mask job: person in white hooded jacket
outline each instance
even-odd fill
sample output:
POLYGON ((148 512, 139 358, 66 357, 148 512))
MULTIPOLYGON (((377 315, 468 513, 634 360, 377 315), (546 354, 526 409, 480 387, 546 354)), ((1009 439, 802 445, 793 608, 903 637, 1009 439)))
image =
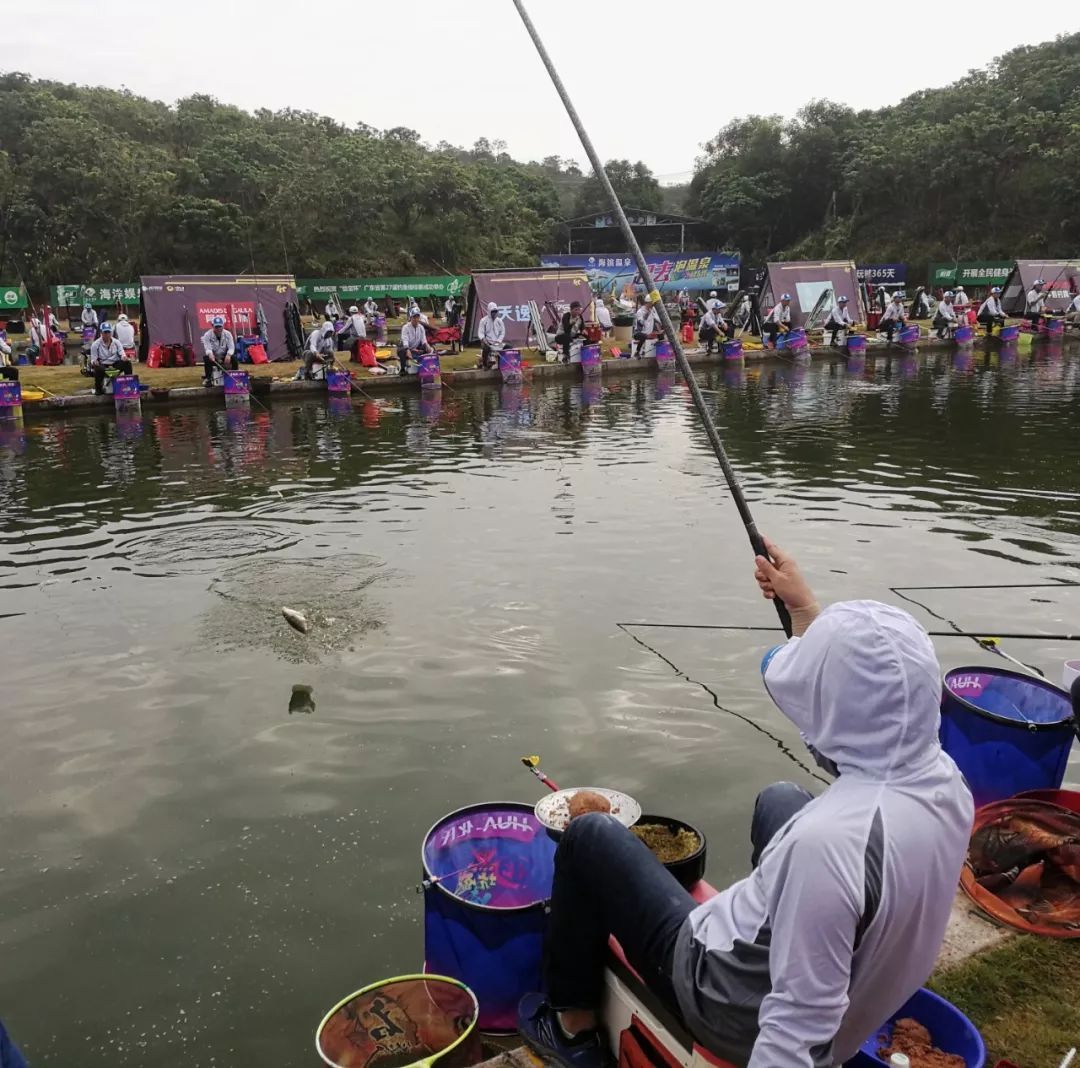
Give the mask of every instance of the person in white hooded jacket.
POLYGON ((568 1067, 599 1068, 603 1055, 597 1015, 609 934, 616 936, 629 962, 659 1001, 708 1051, 734 1064, 751 1068, 829 1068, 843 1064, 927 980, 939 951, 967 850, 973 815, 972 797, 957 767, 938 743, 940 671, 930 638, 909 613, 875 601, 843 601, 821 611, 792 558, 767 542, 772 561, 757 557, 755 576, 766 598, 782 597, 791 612, 794 636, 765 655, 765 690, 795 726, 821 766, 840 776, 816 798, 794 783, 775 784, 758 795, 751 828, 753 873, 699 906, 639 840, 608 814, 588 813, 570 821, 556 855, 546 960, 547 995, 527 995, 519 1009, 519 1026, 528 1045, 568 1067))

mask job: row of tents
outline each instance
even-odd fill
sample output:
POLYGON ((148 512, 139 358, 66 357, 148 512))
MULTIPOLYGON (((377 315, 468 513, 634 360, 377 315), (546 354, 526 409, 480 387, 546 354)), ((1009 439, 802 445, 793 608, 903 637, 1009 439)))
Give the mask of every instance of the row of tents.
MULTIPOLYGON (((577 299, 590 316, 594 297, 587 272, 579 268, 551 267, 476 271, 472 274, 361 279, 296 279, 290 275, 191 276, 148 276, 135 283, 51 287, 52 310, 81 306, 86 300, 99 308, 138 308, 142 323, 142 346, 191 344, 219 314, 236 335, 260 334, 266 341, 271 360, 295 355, 299 305, 305 299, 317 304, 332 297, 339 307, 367 300, 457 297, 466 303, 465 340, 475 339, 478 323, 493 301, 505 323, 508 343, 524 346, 539 313, 550 329, 552 319, 577 299)), ((792 296, 793 323, 804 327, 815 311, 827 311, 833 300, 842 295, 866 318, 866 291, 853 261, 773 262, 766 267, 757 303, 763 308, 771 307, 785 292, 792 296)), ((1003 287, 1003 303, 1007 314, 1023 315, 1026 295, 1038 278, 1044 280, 1048 294, 1046 310, 1062 314, 1080 291, 1080 260, 1015 260, 1003 287)), ((0 318, 14 319, 24 314, 29 302, 22 286, 0 286, 0 318)))

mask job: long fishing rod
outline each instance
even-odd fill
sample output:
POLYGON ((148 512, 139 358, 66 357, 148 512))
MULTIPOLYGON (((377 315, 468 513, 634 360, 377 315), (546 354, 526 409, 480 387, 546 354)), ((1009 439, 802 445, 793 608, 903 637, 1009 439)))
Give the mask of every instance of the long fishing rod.
MULTIPOLYGON (((927 630, 927 635, 933 637, 956 637, 969 638, 984 643, 1001 640, 1032 640, 1069 642, 1080 641, 1080 634, 1008 633, 998 633, 991 638, 982 633, 960 630, 927 630)), ((777 633, 781 629, 776 627, 745 625, 720 625, 653 622, 635 622, 617 622, 616 627, 625 628, 695 630, 711 630, 777 633)))
MULTIPOLYGON (((672 347, 677 365, 685 380, 700 420, 721 468, 755 555, 769 557, 763 537, 758 529, 700 389, 697 384, 668 311, 660 299, 644 256, 606 171, 546 49, 521 0, 512 0, 556 89, 616 217, 622 234, 630 249, 651 301, 657 308, 666 339, 672 347)), ((785 633, 789 636, 793 633, 790 613, 779 596, 773 598, 773 603, 785 633)))

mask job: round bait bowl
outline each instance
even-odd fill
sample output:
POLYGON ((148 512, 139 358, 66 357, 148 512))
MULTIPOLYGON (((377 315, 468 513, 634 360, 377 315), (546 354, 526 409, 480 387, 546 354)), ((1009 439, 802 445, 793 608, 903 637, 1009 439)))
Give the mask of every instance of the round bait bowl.
POLYGON ((639 827, 646 825, 661 825, 676 833, 681 830, 688 830, 698 837, 698 847, 688 856, 675 861, 663 862, 665 867, 679 882, 687 890, 703 878, 706 864, 707 846, 705 835, 697 828, 683 821, 664 816, 643 814, 634 826, 639 827))

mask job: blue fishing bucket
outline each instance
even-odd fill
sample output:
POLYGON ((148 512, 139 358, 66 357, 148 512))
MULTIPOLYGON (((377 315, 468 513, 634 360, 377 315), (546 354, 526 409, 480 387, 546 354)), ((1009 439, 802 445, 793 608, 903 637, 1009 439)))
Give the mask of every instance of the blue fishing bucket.
POLYGON ((520 350, 504 349, 499 354, 498 361, 503 383, 515 385, 522 383, 522 371, 520 350))
POLYGON ((794 328, 785 335, 778 337, 778 349, 782 348, 794 353, 804 350, 808 347, 807 339, 804 331, 800 328, 794 328))
POLYGON ((449 814, 434 825, 425 837, 422 849, 425 913, 425 971, 459 979, 474 991, 480 1004, 479 1026, 484 1031, 511 1032, 517 1029, 517 1004, 525 993, 542 989, 541 963, 546 925, 546 904, 552 889, 555 845, 528 805, 510 802, 476 804, 449 814))
POLYGON ((1040 329, 1047 337, 1059 337, 1064 335, 1064 320, 1060 319, 1048 318, 1043 320, 1040 329))
POLYGON ((866 337, 862 335, 851 335, 847 338, 846 347, 848 354, 853 355, 861 355, 865 354, 867 344, 866 337))
POLYGON ((1020 331, 1019 325, 1012 325, 1000 327, 999 336, 1000 341, 1005 342, 1017 341, 1020 331))
POLYGON ((942 690, 940 740, 945 751, 955 760, 971 788, 977 807, 1033 789, 1056 789, 1061 786, 1075 731, 1075 722, 1069 696, 1064 691, 1042 679, 1009 670, 979 666, 955 668, 946 673, 942 690))
POLYGON ((599 375, 601 372, 601 349, 599 345, 584 345, 581 350, 581 358, 580 362, 583 376, 588 376, 599 375))
POLYGON ((743 359, 743 349, 741 340, 736 339, 724 342, 722 347, 723 355, 725 360, 739 360, 743 359))
POLYGON ((421 354, 418 370, 419 383, 422 389, 441 389, 441 368, 439 354, 421 354))
POLYGON ((327 371, 325 378, 328 393, 333 394, 349 394, 351 391, 351 378, 348 373, 337 371, 327 371))
POLYGON ((954 332, 954 341, 959 345, 967 345, 973 343, 975 334, 974 328, 969 325, 963 325, 957 327, 954 332))
POLYGON ((659 368, 670 367, 674 358, 671 344, 665 341, 658 341, 655 346, 655 358, 659 368))
POLYGON ((910 325, 901 329, 899 333, 899 341, 902 345, 911 346, 916 345, 920 339, 920 328, 916 325, 910 325))

